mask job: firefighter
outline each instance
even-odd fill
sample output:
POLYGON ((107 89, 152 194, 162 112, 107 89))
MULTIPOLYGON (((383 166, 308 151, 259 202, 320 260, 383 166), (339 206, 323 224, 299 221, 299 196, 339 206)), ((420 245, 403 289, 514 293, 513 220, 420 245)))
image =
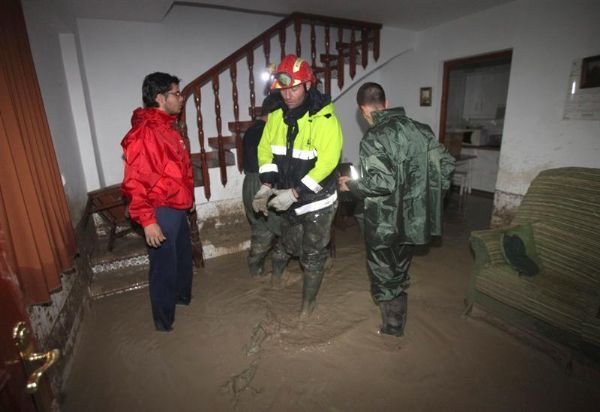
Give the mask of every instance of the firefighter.
POLYGON ((308 63, 295 55, 286 55, 275 71, 272 88, 281 100, 281 107, 269 114, 258 149, 259 174, 262 185, 254 197, 253 210, 266 214, 274 212, 282 213, 281 235, 278 248, 273 252, 273 283, 280 283, 288 260, 293 256, 298 257, 303 271, 303 294, 301 312, 302 317, 309 316, 314 309, 328 254, 327 246, 329 242, 331 226, 337 207, 337 169, 342 147, 342 131, 330 97, 317 90, 315 77, 308 63))

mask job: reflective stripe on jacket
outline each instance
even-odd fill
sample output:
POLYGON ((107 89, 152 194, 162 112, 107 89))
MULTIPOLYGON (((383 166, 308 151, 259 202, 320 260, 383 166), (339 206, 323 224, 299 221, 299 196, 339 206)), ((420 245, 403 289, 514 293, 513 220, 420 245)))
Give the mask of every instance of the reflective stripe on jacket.
POLYGON ((275 184, 279 189, 295 188, 299 195, 298 201, 292 206, 298 215, 331 206, 337 199, 337 167, 340 158, 343 138, 340 124, 334 112, 334 105, 330 102, 313 115, 307 112, 298 120, 298 131, 291 148, 287 147, 288 126, 284 121, 282 108, 270 113, 258 148, 259 170, 261 181, 275 184))

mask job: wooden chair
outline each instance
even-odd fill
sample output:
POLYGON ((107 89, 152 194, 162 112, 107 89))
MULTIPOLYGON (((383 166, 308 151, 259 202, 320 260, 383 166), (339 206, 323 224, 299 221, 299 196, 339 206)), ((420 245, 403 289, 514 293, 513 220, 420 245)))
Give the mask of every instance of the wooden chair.
MULTIPOLYGON (((92 214, 97 213, 101 218, 109 227, 108 251, 112 251, 114 247, 115 238, 121 237, 133 232, 142 235, 132 225, 127 213, 127 201, 120 191, 120 184, 116 184, 104 188, 89 192, 88 199, 83 220, 83 225, 86 226, 92 214), (118 226, 126 226, 126 228, 117 232, 118 226)), ((196 213, 190 213, 188 216, 191 234, 193 260, 196 267, 204 267, 203 251, 197 224, 197 218, 196 213)))
POLYGON ((104 188, 89 192, 84 217, 84 226, 88 223, 90 216, 95 213, 107 224, 109 228, 108 251, 112 251, 114 247, 115 238, 134 232, 134 230, 126 214, 127 202, 120 190, 120 184, 116 184, 104 188), (117 232, 118 226, 126 226, 127 228, 117 232))

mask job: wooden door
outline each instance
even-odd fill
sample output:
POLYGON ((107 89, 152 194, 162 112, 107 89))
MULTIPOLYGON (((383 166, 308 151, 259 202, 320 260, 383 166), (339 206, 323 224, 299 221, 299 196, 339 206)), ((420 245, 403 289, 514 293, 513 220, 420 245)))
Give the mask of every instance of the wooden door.
MULTIPOLYGON (((53 400, 49 386, 42 380, 39 384, 35 395, 27 393, 26 386, 30 375, 26 372, 13 335, 14 328, 20 322, 25 322, 24 326, 28 327, 28 318, 16 277, 7 263, 5 253, 4 235, 0 227, 0 411, 13 411, 32 412, 49 411, 53 400)), ((43 363, 43 359, 38 360, 43 363)))

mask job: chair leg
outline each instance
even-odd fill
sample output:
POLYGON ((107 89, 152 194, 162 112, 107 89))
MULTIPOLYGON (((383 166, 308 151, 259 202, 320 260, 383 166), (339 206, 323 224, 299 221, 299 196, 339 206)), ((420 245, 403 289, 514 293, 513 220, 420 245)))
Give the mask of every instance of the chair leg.
POLYGON ((190 234, 192 245, 192 253, 194 266, 197 268, 204 267, 205 265, 203 254, 203 250, 198 227, 197 222, 197 215, 195 211, 188 215, 188 217, 190 228, 190 234))
POLYGON ((109 252, 112 252, 116 235, 117 224, 112 224, 109 235, 108 243, 108 247, 107 248, 109 252))

